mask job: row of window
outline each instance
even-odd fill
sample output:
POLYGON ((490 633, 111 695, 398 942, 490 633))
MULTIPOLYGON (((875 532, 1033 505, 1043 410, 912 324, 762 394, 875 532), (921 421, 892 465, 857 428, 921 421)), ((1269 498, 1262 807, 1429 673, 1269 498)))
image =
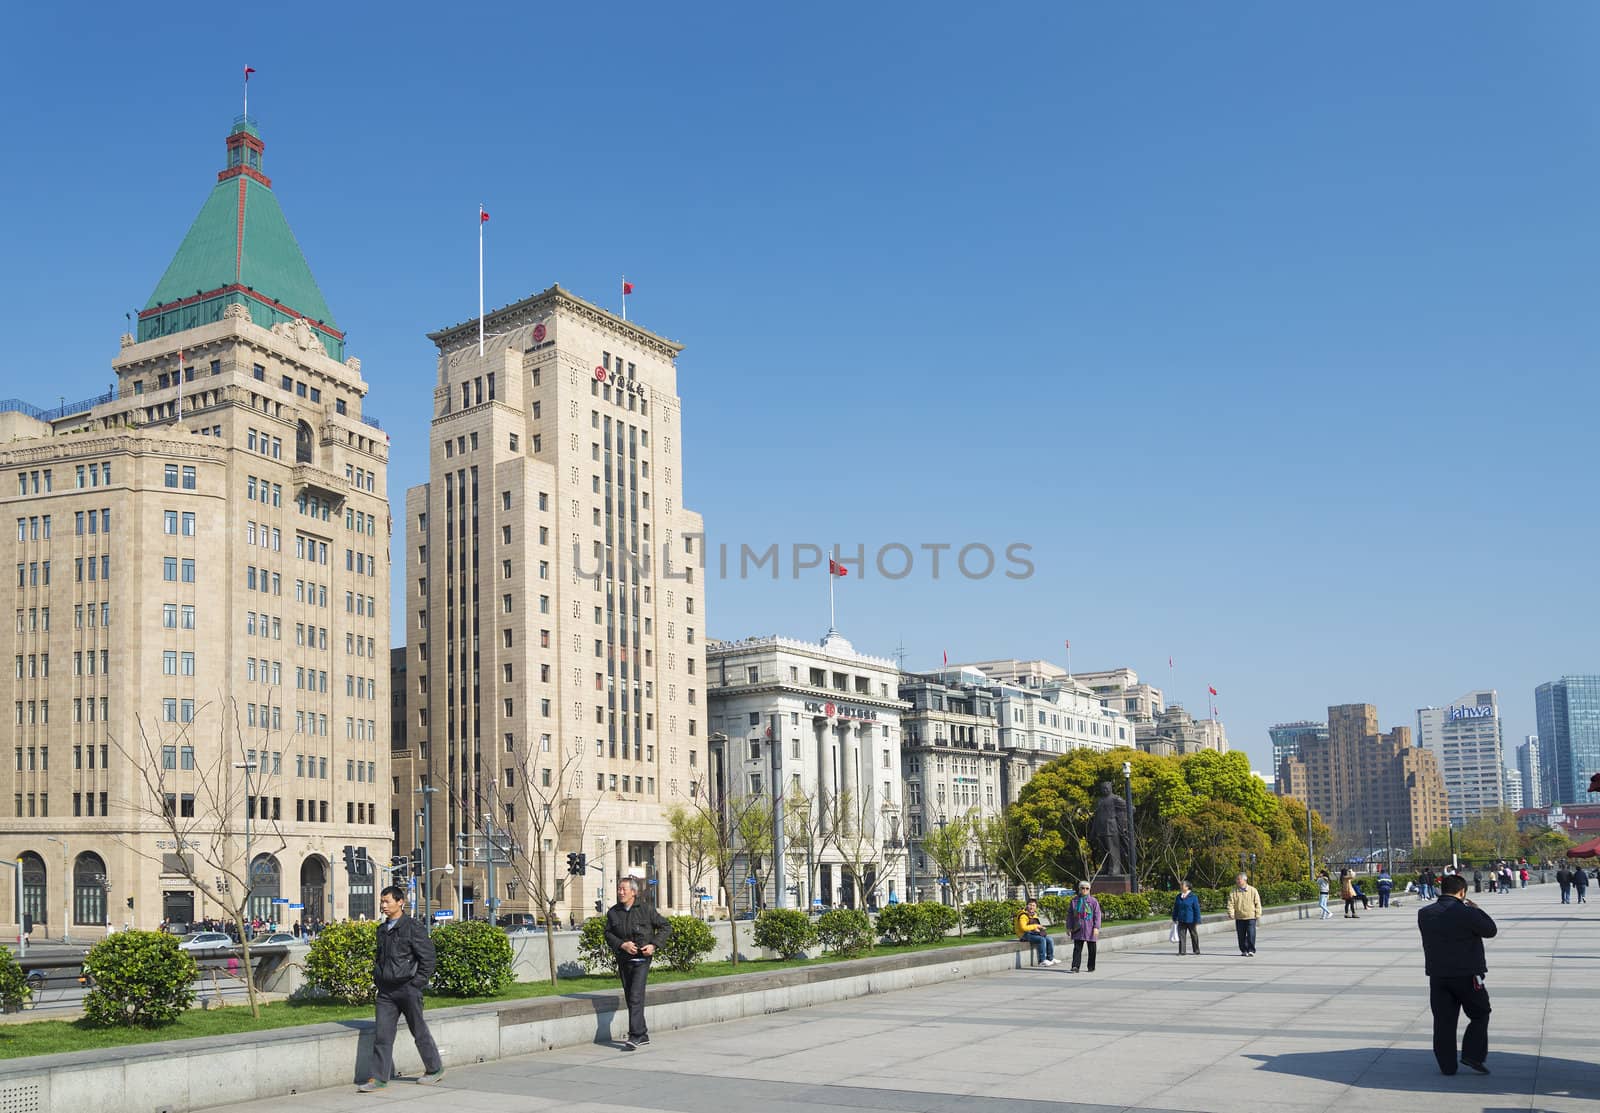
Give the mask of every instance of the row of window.
POLYGON ((376 576, 376 560, 372 554, 346 549, 346 569, 361 575, 376 576))
POLYGON ((163 557, 163 581, 178 582, 181 574, 181 582, 188 583, 196 583, 196 561, 191 558, 163 557))
POLYGON ((356 511, 347 507, 346 514, 346 529, 359 533, 364 533, 368 536, 375 536, 375 515, 356 511))
POLYGON ((346 633, 346 655, 352 655, 376 658, 375 639, 369 636, 365 637, 348 633, 346 633))
POLYGON ((265 523, 257 523, 253 521, 247 521, 245 532, 246 545, 257 546, 273 551, 281 551, 281 530, 276 527, 271 527, 265 523))
MULTIPOLYGON (((270 482, 266 479, 248 475, 246 485, 246 493, 248 501, 259 501, 266 505, 281 507, 282 501, 282 488, 280 484, 270 482)), ((190 468, 185 470, 190 473, 194 469, 190 468)), ((168 482, 168 486, 176 485, 168 482)), ((192 482, 186 485, 192 487, 192 482)))
POLYGON ((295 601, 312 606, 327 608, 327 586, 297 579, 295 583, 295 601))
POLYGON ((181 512, 174 510, 163 510, 163 533, 170 536, 179 535, 181 521, 181 535, 186 536, 196 536, 196 516, 194 512, 181 512))
POLYGON ((280 459, 282 454, 282 442, 280 437, 271 435, 266 431, 258 431, 252 428, 247 431, 246 441, 248 450, 276 459, 280 459))
POLYGON ((296 500, 297 509, 300 514, 323 521, 330 521, 331 505, 318 497, 303 493, 296 500))
MULTIPOLYGON (((109 508, 102 508, 97 511, 93 510, 75 512, 75 535, 96 535, 98 527, 98 533, 109 534, 111 530, 111 513, 109 508)), ((45 520, 45 537, 49 535, 48 516, 45 520)))
POLYGON ((76 466, 76 487, 80 489, 87 487, 110 486, 112 482, 112 464, 108 461, 76 466))
POLYGON ((377 617, 375 596, 346 591, 346 612, 365 617, 377 617))
POLYGON ((346 464, 346 478, 358 489, 372 492, 375 488, 375 472, 371 470, 346 464))
POLYGON ((197 475, 195 466, 182 466, 175 464, 165 464, 164 468, 163 481, 165 488, 180 488, 186 490, 195 490, 197 486, 197 475))
MULTIPOLYGON (((30 492, 29 488, 31 482, 32 494, 38 494, 42 491, 47 493, 52 490, 52 472, 50 468, 41 470, 19 471, 17 475, 19 483, 19 495, 27 496, 30 492)), ((109 483, 109 465, 107 465, 108 472, 106 482, 109 483)))
POLYGON ((51 536, 51 515, 17 517, 18 538, 19 543, 30 540, 48 540, 51 536))

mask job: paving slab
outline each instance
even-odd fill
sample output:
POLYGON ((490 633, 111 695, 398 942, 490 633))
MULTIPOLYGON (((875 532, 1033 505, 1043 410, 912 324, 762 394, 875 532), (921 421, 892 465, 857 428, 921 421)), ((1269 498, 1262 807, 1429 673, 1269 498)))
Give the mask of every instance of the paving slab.
MULTIPOLYGON (((1125 1110, 1185 1113, 1439 1113, 1595 1113, 1600 1089, 1593 1031, 1600 1018, 1600 905, 1559 905, 1551 885, 1478 898, 1502 929, 1489 943, 1492 1075, 1440 1076, 1434 1062, 1415 906, 1366 912, 1358 920, 1290 921, 1262 928, 1257 958, 1243 958, 1219 935, 1202 955, 1179 957, 1165 945, 1106 953, 1094 974, 1071 974, 1061 967, 1023 969, 697 1028, 652 1031, 652 1045, 631 1054, 606 1043, 545 1052, 452 1069, 437 1089, 398 1079, 379 1095, 358 1095, 349 1086, 286 1099, 317 1113, 369 1110, 387 1104, 415 1113, 561 1109, 573 1113, 902 1113, 1107 1113, 1125 1110)), ((282 1113, 285 1097, 217 1108, 249 1113, 282 1113)))

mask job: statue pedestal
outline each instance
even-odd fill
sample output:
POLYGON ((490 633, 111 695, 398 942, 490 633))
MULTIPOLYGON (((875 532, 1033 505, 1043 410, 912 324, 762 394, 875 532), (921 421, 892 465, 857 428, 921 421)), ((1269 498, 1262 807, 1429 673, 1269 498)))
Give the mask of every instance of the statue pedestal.
POLYGON ((1094 879, 1091 884, 1091 892, 1096 893, 1124 894, 1133 892, 1133 878, 1128 875, 1122 875, 1102 874, 1094 879))

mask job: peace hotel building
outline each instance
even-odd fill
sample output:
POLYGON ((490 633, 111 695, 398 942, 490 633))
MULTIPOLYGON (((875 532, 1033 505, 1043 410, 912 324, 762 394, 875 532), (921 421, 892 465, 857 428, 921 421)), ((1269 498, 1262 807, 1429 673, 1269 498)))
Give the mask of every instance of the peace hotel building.
POLYGON ((114 363, 116 383, 104 396, 46 411, 15 401, 0 403, 0 496, 16 526, 12 669, 1 671, 12 730, 0 802, 0 856, 21 861, 24 905, 38 937, 96 937, 108 924, 140 926, 226 914, 183 876, 181 859, 221 837, 222 854, 236 870, 251 858, 253 914, 285 921, 373 914, 373 880, 347 875, 341 848, 356 845, 381 859, 389 846, 387 651, 389 636, 385 435, 362 415, 367 386, 308 268, 262 169, 263 144, 253 122, 240 117, 226 140, 227 164, 114 363), (176 813, 183 845, 165 828, 163 805, 176 813))
POLYGON ((689 906, 664 814, 704 772, 704 600, 699 517, 683 506, 681 421, 676 362, 681 347, 556 287, 487 315, 482 353, 477 319, 430 335, 439 351, 427 484, 408 490, 405 517, 407 733, 393 760, 402 850, 426 844, 435 870, 454 858, 462 839, 505 831, 523 852, 497 874, 494 894, 484 864, 472 864, 452 878, 435 874, 430 895, 437 904, 482 916, 491 898, 500 912, 527 911, 530 870, 540 869, 562 919, 586 916, 605 887, 627 872, 645 877, 664 910, 689 906), (602 870, 568 879, 565 855, 577 851, 602 870), (423 800, 432 829, 421 839, 423 800))

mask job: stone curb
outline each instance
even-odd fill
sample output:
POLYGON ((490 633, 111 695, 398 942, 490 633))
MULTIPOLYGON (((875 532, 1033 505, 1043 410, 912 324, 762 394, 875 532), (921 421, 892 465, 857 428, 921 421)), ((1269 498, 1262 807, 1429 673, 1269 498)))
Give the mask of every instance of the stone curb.
MULTIPOLYGON (((121 1094, 121 1108, 176 1113, 357 1083, 370 1074, 373 1022, 351 1020, 252 1033, 83 1051, 0 1062, 0 1109, 25 1109, 45 1113, 78 1113, 103 1106, 107 1094, 121 1094)), ((649 991, 649 1020, 657 1033, 1033 966, 1033 946, 1005 940, 834 963, 660 985, 649 991)), ((433 1009, 427 1019, 446 1066, 483 1062, 565 1046, 616 1041, 626 1035, 626 1012, 620 992, 598 992, 433 1009)), ((1157 923, 1104 927, 1099 949, 1110 952, 1167 941, 1168 925, 1157 923)), ((395 1045, 397 1072, 413 1076, 422 1069, 414 1048, 403 1032, 395 1045)), ((1267 910, 1263 922, 1315 918, 1315 903, 1267 910)), ((1204 919, 1198 932, 1211 935, 1232 930, 1227 918, 1214 914, 1204 919)))

